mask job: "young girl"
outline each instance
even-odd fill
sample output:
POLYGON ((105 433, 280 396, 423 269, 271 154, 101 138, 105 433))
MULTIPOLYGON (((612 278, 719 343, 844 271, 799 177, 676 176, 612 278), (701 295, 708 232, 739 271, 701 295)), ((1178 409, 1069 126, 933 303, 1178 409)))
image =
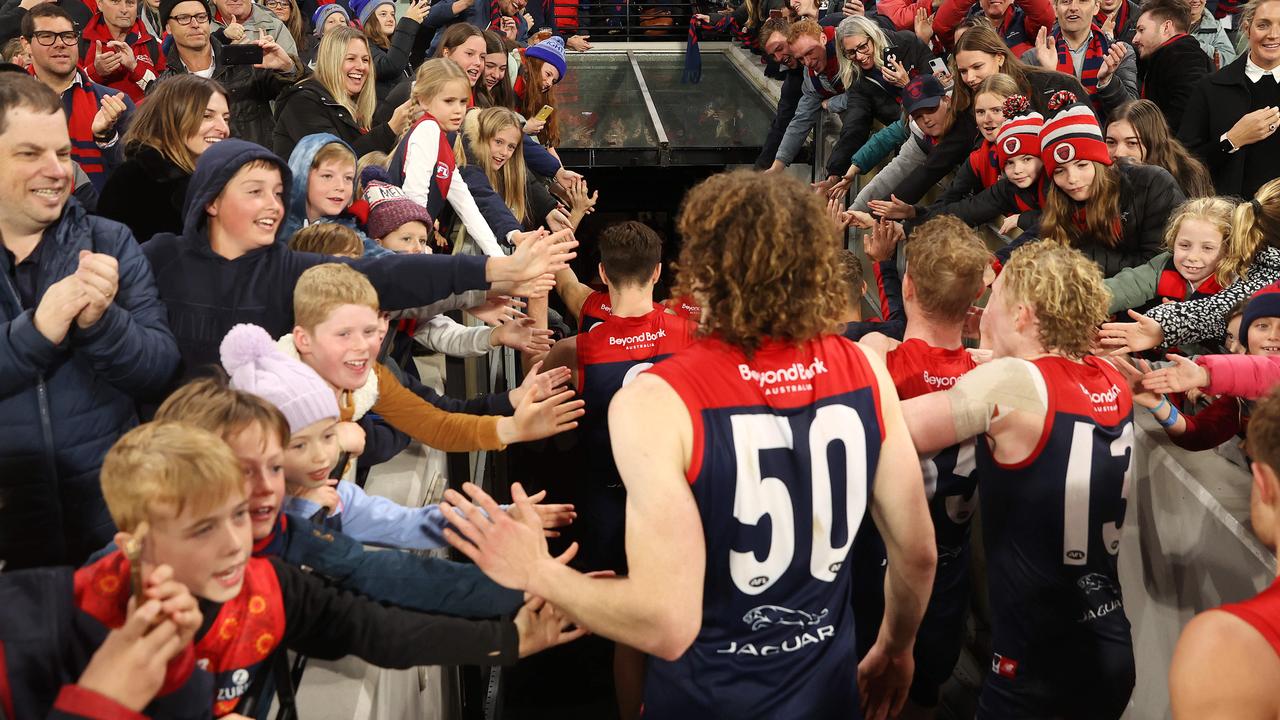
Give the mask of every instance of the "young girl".
POLYGON ((522 124, 519 117, 512 111, 500 106, 469 113, 464 125, 471 160, 483 170, 490 184, 502 198, 513 214, 526 227, 536 227, 549 214, 557 209, 558 203, 543 184, 537 182, 526 172, 522 149, 522 124))
MULTIPOLYGON (((554 36, 525 50, 518 74, 513 83, 513 90, 517 100, 517 110, 531 122, 545 106, 558 107, 553 87, 564 78, 567 70, 564 52, 564 40, 558 36, 554 36)), ((540 129, 527 130, 545 147, 553 148, 559 145, 560 133, 558 113, 553 111, 540 129)))
POLYGON ((1041 136, 1042 160, 1048 182, 1040 225, 1040 237, 1075 247, 1100 265, 1106 278, 1124 269, 1145 263, 1162 249, 1165 226, 1172 210, 1185 201, 1185 195, 1168 171, 1160 167, 1123 162, 1113 164, 1096 118, 1089 106, 1078 102, 1074 93, 1058 92, 1050 101, 1050 110, 1057 113, 1045 121, 1041 136))
POLYGON ((389 173, 394 183, 398 183, 409 197, 423 206, 432 217, 439 217, 447 204, 454 210, 465 226, 468 233, 486 255, 499 256, 504 254, 492 231, 477 207, 466 182, 457 171, 458 157, 462 155, 461 141, 451 145, 446 134, 460 130, 467 109, 471 85, 466 74, 452 60, 438 58, 427 61, 419 70, 414 89, 414 100, 423 111, 422 115, 396 147, 391 159, 389 173))
POLYGON ((1211 177, 1206 167, 1187 150, 1173 134, 1163 113, 1152 101, 1143 99, 1124 104, 1112 115, 1106 129, 1106 141, 1109 154, 1113 160, 1124 157, 1131 158, 1134 162, 1162 167, 1168 170, 1188 196, 1194 198, 1214 196, 1214 190, 1211 177))
POLYGON ((1218 293, 1246 271, 1252 250, 1244 247, 1245 241, 1232 235, 1232 218, 1236 205, 1225 198, 1210 197, 1191 200, 1181 205, 1170 219, 1165 235, 1166 252, 1157 255, 1144 265, 1126 269, 1105 281, 1112 295, 1110 312, 1115 313, 1130 308, 1139 308, 1140 313, 1158 304, 1203 298, 1218 293))
POLYGON ((398 83, 409 77, 411 72, 410 57, 419 28, 429 9, 429 2, 425 0, 412 2, 398 22, 396 18, 396 5, 394 0, 355 0, 351 6, 368 41, 376 78, 376 95, 379 102, 385 99, 398 83))

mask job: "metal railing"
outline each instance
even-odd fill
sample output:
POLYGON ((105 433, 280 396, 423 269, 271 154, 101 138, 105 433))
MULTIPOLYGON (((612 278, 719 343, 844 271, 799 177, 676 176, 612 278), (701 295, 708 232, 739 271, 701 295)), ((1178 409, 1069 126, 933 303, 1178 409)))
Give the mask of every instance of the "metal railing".
MULTIPOLYGON (((593 41, 625 41, 629 42, 682 41, 687 39, 690 20, 694 14, 718 12, 724 8, 689 0, 579 0, 577 17, 579 25, 577 33, 590 35, 593 41)), ((724 40, 729 36, 709 29, 702 29, 700 39, 724 40)), ((557 3, 565 3, 573 0, 552 0, 557 3)))

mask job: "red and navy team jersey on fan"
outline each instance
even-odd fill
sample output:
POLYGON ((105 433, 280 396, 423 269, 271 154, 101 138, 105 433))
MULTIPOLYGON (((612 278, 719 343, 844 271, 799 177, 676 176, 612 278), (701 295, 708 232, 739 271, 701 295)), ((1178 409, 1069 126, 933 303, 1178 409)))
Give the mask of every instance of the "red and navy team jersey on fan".
POLYGON ((660 305, 639 317, 623 317, 608 315, 588 331, 577 336, 578 389, 586 405, 582 425, 588 444, 588 455, 594 478, 606 485, 621 484, 613 460, 608 432, 607 411, 614 394, 637 375, 661 360, 686 347, 692 342, 696 324, 665 311, 660 305))
POLYGON ((1124 378, 1104 360, 1088 356, 1080 363, 1059 356, 1032 360, 1042 379, 1047 412, 1039 443, 1027 459, 1012 466, 996 461, 985 438, 977 444, 977 470, 982 484, 980 496, 993 630, 993 668, 980 700, 979 717, 1117 717, 1123 712, 1133 685, 1134 671, 1129 624, 1124 612, 1117 570, 1117 554, 1125 511, 1133 443, 1132 398, 1124 378))
MULTIPOLYGON (((929 457, 921 457, 922 469, 934 524, 940 564, 961 552, 969 538, 969 522, 978 501, 974 496, 976 488, 974 441, 970 441, 944 449, 929 457)), ((886 364, 901 399, 905 400, 933 392, 951 389, 960 377, 977 365, 964 347, 950 350, 931 346, 917 338, 911 338, 886 354, 886 364)))
POLYGON ((675 662, 650 659, 643 698, 646 720, 678 718, 860 718, 856 681, 855 634, 850 600, 853 576, 849 550, 865 515, 884 432, 877 381, 860 348, 839 336, 825 336, 800 345, 768 342, 751 357, 715 338, 705 338, 647 371, 667 381, 687 406, 692 423, 692 451, 687 475, 703 524, 706 548, 702 625, 694 644, 675 662))

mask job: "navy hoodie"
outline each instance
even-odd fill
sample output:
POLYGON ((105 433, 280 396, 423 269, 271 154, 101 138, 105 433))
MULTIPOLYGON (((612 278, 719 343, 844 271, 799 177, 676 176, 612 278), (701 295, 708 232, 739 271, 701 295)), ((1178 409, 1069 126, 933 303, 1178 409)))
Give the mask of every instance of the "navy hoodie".
POLYGON ((183 234, 160 233, 142 247, 153 270, 161 298, 167 306, 170 326, 182 356, 181 378, 189 377, 203 366, 218 364, 220 341, 235 323, 258 324, 275 338, 293 330, 293 289, 301 273, 310 267, 327 262, 343 262, 366 274, 379 294, 382 308, 393 310, 429 305, 453 294, 490 287, 485 278, 487 258, 478 256, 394 255, 353 260, 291 251, 277 233, 276 241, 229 261, 213 252, 208 235, 206 209, 241 167, 253 161, 266 161, 280 167, 286 199, 290 194, 291 172, 282 159, 260 145, 230 138, 212 146, 201 155, 190 181, 184 204, 183 234))

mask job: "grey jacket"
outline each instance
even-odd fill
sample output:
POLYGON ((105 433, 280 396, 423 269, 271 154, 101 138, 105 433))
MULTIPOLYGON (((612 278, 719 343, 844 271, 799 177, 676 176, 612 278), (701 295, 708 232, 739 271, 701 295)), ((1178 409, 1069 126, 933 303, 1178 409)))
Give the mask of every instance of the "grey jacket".
MULTIPOLYGON (((1109 115, 1125 103, 1139 98, 1137 75, 1136 52, 1128 43, 1124 43, 1128 48, 1125 58, 1105 86, 1099 86, 1094 99, 1095 110, 1102 116, 1109 115)), ((1034 47, 1024 53, 1020 59, 1024 62, 1033 66, 1040 67, 1034 47)))
POLYGON ((1232 62, 1237 56, 1236 50, 1220 21, 1209 12, 1205 12, 1198 26, 1193 26, 1189 33, 1194 37, 1208 56, 1213 60, 1215 51, 1220 55, 1219 61, 1215 69, 1223 67, 1232 62))
POLYGON ((925 163, 928 154, 923 146, 923 136, 913 122, 909 126, 910 132, 894 159, 875 175, 871 180, 857 195, 851 209, 865 212, 869 211, 868 201, 876 199, 888 199, 900 182, 925 163))
MULTIPOLYGON (((296 59, 299 55, 297 45, 284 23, 262 5, 253 1, 251 15, 249 20, 243 24, 246 30, 253 31, 264 30, 288 53, 296 59)), ((215 32, 225 28, 226 24, 215 19, 212 27, 215 32)))

